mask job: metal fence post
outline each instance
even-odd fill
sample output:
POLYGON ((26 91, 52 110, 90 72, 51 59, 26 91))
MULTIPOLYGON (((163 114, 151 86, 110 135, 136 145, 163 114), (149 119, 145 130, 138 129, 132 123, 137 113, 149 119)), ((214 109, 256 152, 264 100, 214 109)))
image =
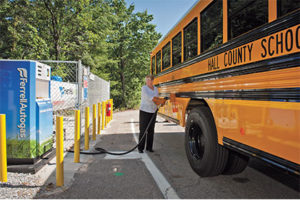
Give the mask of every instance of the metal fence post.
MULTIPOLYGON (((83 80, 82 82, 83 74, 83 69, 82 64, 80 59, 78 62, 78 69, 77 67, 78 73, 77 72, 78 76, 78 78, 77 76, 78 80, 78 108, 76 109, 83 110, 80 108, 83 108, 81 104, 82 104, 82 92, 83 80)), ((85 116, 80 115, 80 127, 79 134, 81 135, 82 119, 85 116)))

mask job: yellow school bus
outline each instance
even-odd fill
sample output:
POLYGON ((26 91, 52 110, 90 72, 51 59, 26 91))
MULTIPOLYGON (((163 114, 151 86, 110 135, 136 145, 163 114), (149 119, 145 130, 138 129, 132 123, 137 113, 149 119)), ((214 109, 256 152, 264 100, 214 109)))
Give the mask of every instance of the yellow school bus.
POLYGON ((192 168, 196 173, 203 177, 239 173, 245 169, 250 156, 254 156, 296 174, 300 175, 300 37, 300 27, 299 22, 300 16, 299 1, 289 0, 200 0, 195 4, 158 44, 151 52, 150 72, 155 76, 154 84, 158 87, 161 98, 172 96, 159 111, 160 115, 185 127, 185 148, 187 157, 192 168))

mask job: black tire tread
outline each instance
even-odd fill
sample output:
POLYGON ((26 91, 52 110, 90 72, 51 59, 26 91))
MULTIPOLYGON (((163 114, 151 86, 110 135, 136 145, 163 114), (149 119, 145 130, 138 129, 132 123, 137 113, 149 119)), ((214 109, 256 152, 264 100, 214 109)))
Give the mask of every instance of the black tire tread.
POLYGON ((215 159, 215 160, 210 168, 204 171, 206 172, 198 170, 197 167, 193 166, 193 163, 191 163, 189 156, 187 151, 187 155, 190 162, 192 168, 196 173, 202 177, 208 177, 220 175, 224 170, 226 166, 228 158, 228 154, 229 154, 228 150, 226 149, 222 146, 218 144, 217 133, 217 132, 214 120, 211 112, 209 108, 205 106, 201 106, 201 107, 194 108, 191 112, 188 118, 188 121, 192 113, 196 112, 201 117, 205 117, 205 121, 206 119, 209 125, 210 124, 212 132, 212 140, 213 144, 210 144, 215 146, 215 157, 211 159, 215 159))
POLYGON ((247 167, 249 159, 249 157, 242 155, 236 152, 231 150, 229 153, 228 161, 226 166, 222 174, 227 175, 231 175, 240 173, 247 167))

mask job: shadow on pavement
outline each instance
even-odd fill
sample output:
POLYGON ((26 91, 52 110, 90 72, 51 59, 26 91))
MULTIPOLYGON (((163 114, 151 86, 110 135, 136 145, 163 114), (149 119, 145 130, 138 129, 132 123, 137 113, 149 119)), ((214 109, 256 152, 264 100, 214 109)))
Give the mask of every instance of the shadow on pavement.
POLYGON ((251 158, 249 163, 248 166, 256 170, 257 170, 273 179, 295 190, 296 191, 300 192, 300 177, 296 175, 288 173, 288 172, 278 168, 260 160, 255 158, 251 158))
MULTIPOLYGON (((285 174, 271 168, 263 162, 251 161, 249 166, 245 171, 240 174, 229 176, 220 176, 208 178, 202 178, 193 172, 189 164, 185 154, 184 143, 184 132, 156 132, 154 138, 154 153, 147 153, 157 167, 163 174, 175 190, 180 198, 297 198, 297 194, 289 190, 285 186, 297 191, 297 179, 293 179, 285 174), (281 182, 283 185, 276 183, 281 182)), ((49 199, 62 198, 95 198, 99 199, 104 198, 163 198, 163 197, 152 177, 140 158, 134 159, 106 159, 103 155, 93 155, 91 162, 83 164, 83 166, 77 170, 72 178, 72 184, 56 193, 45 195, 45 192, 55 189, 45 187, 39 191, 35 198, 45 198, 49 199)), ((95 146, 103 148, 109 151, 127 151, 137 144, 131 132, 119 134, 105 134, 101 135, 100 140, 95 146)), ((51 176, 56 176, 54 172, 51 176)), ((73 162, 70 158, 69 162, 73 162)))

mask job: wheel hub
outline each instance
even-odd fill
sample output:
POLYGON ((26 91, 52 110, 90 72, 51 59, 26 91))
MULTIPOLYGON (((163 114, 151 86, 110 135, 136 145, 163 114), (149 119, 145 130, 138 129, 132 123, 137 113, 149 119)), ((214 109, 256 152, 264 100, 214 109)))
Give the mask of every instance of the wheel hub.
POLYGON ((188 135, 189 133, 189 149, 192 156, 197 160, 202 159, 204 152, 204 139, 203 134, 201 129, 196 123, 192 123, 188 135))

